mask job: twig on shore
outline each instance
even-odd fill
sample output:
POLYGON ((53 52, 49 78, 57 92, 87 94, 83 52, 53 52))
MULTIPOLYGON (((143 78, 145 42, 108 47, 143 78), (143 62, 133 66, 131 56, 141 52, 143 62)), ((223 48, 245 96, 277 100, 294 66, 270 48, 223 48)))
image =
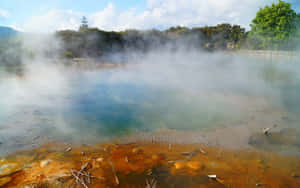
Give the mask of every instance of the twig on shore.
POLYGON ((72 147, 69 147, 65 149, 65 152, 70 152, 72 149, 72 147))
POLYGON ((78 171, 71 169, 70 172, 71 170, 71 175, 76 179, 76 183, 81 184, 84 188, 88 188, 88 185, 86 184, 91 184, 91 179, 94 178, 102 180, 106 179, 102 177, 96 177, 91 175, 91 173, 86 171, 88 169, 88 165, 91 163, 87 162, 89 163, 86 163, 82 165, 80 170, 78 171))
POLYGON ((84 179, 79 177, 77 174, 75 174, 74 170, 71 170, 71 172, 72 176, 76 179, 76 183, 78 183, 82 184, 84 188, 88 188, 88 187, 85 183, 84 179))

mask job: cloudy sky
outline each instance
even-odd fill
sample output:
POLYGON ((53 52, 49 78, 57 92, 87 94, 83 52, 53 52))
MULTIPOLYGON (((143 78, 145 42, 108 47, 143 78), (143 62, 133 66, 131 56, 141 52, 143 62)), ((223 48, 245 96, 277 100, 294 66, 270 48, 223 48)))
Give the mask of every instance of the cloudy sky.
MULTIPOLYGON (((0 25, 9 26, 24 31, 44 32, 49 31, 54 31, 60 29, 77 29, 79 25, 82 16, 87 16, 90 27, 97 27, 104 30, 122 30, 131 28, 140 29, 152 29, 150 28, 163 29, 176 25, 192 27, 211 25, 215 25, 219 23, 224 23, 239 24, 247 28, 259 8, 278 0, 0 0, 0 25)), ((285 0, 291 3, 294 9, 300 13, 300 0, 285 0)))

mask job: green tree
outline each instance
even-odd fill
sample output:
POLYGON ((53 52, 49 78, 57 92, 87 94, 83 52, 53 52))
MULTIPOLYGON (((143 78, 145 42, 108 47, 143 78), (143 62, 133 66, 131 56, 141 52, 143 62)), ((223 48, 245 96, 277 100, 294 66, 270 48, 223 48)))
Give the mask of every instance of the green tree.
POLYGON ((246 33, 244 28, 242 28, 238 25, 233 25, 231 29, 231 31, 229 35, 232 42, 233 41, 239 48, 241 44, 243 41, 244 43, 245 36, 246 38, 246 33))
POLYGON ((84 16, 83 15, 81 22, 81 24, 79 30, 83 30, 88 29, 88 22, 86 17, 84 16))
POLYGON ((296 30, 296 19, 297 15, 295 11, 291 8, 291 4, 280 0, 276 3, 274 3, 270 6, 266 6, 258 11, 255 18, 252 21, 250 35, 249 34, 250 40, 254 40, 258 48, 263 49, 283 49, 288 47, 291 38, 296 30))

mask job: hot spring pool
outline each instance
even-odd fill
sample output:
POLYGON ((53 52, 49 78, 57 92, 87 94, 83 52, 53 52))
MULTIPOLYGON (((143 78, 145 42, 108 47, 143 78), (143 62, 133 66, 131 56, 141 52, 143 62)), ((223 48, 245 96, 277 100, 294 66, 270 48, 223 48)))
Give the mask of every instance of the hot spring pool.
MULTIPOLYGON (((278 131, 285 128, 300 130, 298 125, 300 118, 298 118, 300 101, 297 94, 300 89, 299 77, 289 70, 282 71, 275 67, 269 68, 265 66, 249 65, 243 68, 236 69, 237 64, 221 65, 221 69, 217 63, 212 65, 195 64, 187 65, 180 64, 172 65, 168 64, 161 66, 145 64, 105 70, 85 71, 74 71, 64 70, 53 67, 35 69, 31 71, 40 73, 19 78, 12 76, 1 78, 0 85, 1 96, 0 123, 0 155, 5 155, 9 153, 38 146, 43 143, 60 140, 69 143, 93 143, 137 135, 142 133, 146 135, 159 130, 170 130, 189 133, 193 132, 205 137, 206 133, 212 137, 207 140, 218 139, 218 143, 236 136, 246 146, 251 135, 261 132, 262 128, 277 125, 273 130, 278 131)), ((293 151, 299 151, 300 141, 297 139, 292 141, 293 145, 293 151)), ((189 135, 181 136, 188 140, 189 135)), ((261 141, 259 135, 257 140, 261 141)), ((232 143, 237 141, 232 139, 232 143)))

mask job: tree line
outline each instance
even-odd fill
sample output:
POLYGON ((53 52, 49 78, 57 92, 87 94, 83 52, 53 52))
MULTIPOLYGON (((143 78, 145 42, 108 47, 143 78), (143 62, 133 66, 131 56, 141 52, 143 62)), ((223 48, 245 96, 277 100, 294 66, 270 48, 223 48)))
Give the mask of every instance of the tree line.
POLYGON ((172 27, 164 31, 156 30, 155 29, 142 31, 136 30, 128 30, 120 32, 109 32, 97 29, 98 28, 82 28, 78 31, 67 30, 63 31, 59 31, 55 34, 63 41, 65 51, 64 54, 67 57, 77 57, 84 56, 95 57, 111 52, 137 51, 144 52, 154 49, 166 47, 173 48, 174 50, 184 46, 186 48, 192 48, 210 50, 219 49, 238 48, 242 44, 246 37, 245 29, 237 25, 223 24, 212 27, 208 27, 194 28, 190 29, 186 27, 172 27))
POLYGON ((101 30, 97 28, 89 28, 85 16, 78 31, 69 30, 59 31, 56 34, 63 42, 65 50, 62 55, 69 58, 86 56, 93 57, 98 57, 111 52, 122 52, 131 50, 145 52, 151 49, 156 49, 160 47, 169 47, 175 50, 183 46, 186 48, 195 48, 209 51, 220 50, 253 49, 251 50, 296 50, 300 41, 300 14, 291 8, 291 4, 280 0, 277 2, 260 9, 257 13, 250 26, 252 30, 248 31, 239 25, 233 25, 226 23, 215 26, 210 26, 191 28, 178 26, 170 28, 166 30, 128 30, 120 32, 110 32, 101 30))

